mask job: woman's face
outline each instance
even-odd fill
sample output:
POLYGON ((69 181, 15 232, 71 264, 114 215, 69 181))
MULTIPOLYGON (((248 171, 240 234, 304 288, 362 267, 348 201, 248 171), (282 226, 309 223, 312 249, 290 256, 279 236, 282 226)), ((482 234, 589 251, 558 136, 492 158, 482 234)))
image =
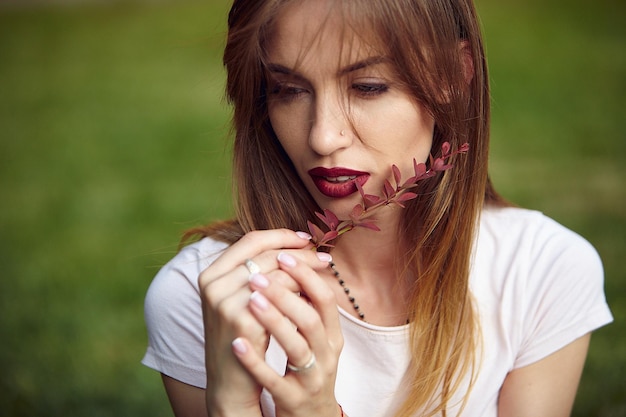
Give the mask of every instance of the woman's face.
POLYGON ((413 158, 422 163, 427 159, 431 148, 434 124, 433 119, 401 86, 385 56, 362 43, 342 20, 340 12, 328 14, 328 2, 324 0, 304 0, 288 3, 277 17, 268 48, 268 107, 271 124, 279 140, 307 188, 320 207, 329 209, 344 218, 360 199, 354 182, 360 183, 368 194, 380 195, 385 179, 392 179, 391 164, 398 165, 405 179, 413 175, 413 158))

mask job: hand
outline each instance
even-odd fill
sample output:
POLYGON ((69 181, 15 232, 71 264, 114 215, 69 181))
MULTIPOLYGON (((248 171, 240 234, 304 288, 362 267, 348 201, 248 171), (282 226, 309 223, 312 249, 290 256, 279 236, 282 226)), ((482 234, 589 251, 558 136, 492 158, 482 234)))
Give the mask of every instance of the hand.
POLYGON ((259 398, 261 388, 236 359, 232 351, 231 341, 239 337, 245 337, 249 342, 249 347, 259 355, 264 354, 269 338, 266 330, 249 311, 248 304, 251 293, 249 281, 250 273, 245 265, 246 259, 252 259, 265 274, 257 278, 270 280, 290 292, 300 291, 300 286, 290 275, 280 270, 276 257, 280 251, 291 253, 311 268, 321 269, 327 267, 327 261, 320 260, 310 248, 309 235, 286 230, 252 231, 230 247, 208 268, 200 274, 199 285, 203 308, 207 379, 206 401, 210 415, 242 415, 260 416, 259 398))
POLYGON ((258 322, 262 324, 267 331, 273 335, 286 352, 288 359, 288 367, 284 376, 279 375, 266 364, 262 355, 253 347, 253 343, 246 338, 239 338, 234 342, 235 353, 243 365, 258 382, 270 392, 276 405, 277 415, 293 417, 318 416, 339 416, 340 412, 334 394, 336 376, 339 355, 343 346, 343 339, 340 327, 335 294, 323 279, 310 266, 296 258, 293 253, 281 252, 278 256, 281 269, 289 274, 300 287, 306 296, 299 296, 278 282, 251 283, 254 292, 250 300, 250 310, 258 322))

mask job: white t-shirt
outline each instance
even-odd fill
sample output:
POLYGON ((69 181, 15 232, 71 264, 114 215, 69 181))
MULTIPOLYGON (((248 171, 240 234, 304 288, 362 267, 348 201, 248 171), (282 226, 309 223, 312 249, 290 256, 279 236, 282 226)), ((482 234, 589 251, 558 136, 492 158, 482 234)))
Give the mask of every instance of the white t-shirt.
MULTIPOLYGON (((515 208, 493 209, 483 209, 470 274, 470 286, 478 312, 480 323, 482 350, 478 352, 479 372, 464 411, 463 416, 496 417, 499 390, 508 372, 540 360, 587 333, 613 321, 604 296, 602 264, 595 250, 586 240, 538 212, 515 208)), ((182 382, 202 388, 206 386, 203 321, 197 280, 199 274, 226 248, 225 244, 206 238, 185 248, 161 269, 148 290, 145 306, 149 343, 143 364, 182 382)), ((409 361, 408 326, 382 327, 362 322, 340 309, 340 322, 344 338, 344 347, 340 357, 335 391, 337 400, 350 417, 391 416, 402 395, 403 377, 409 361)), ((284 371, 286 358, 279 346, 271 341, 266 360, 279 372, 284 371)), ((265 392, 262 398, 264 417, 274 416, 272 398, 265 392)), ((455 415, 454 400, 448 414, 455 415)))

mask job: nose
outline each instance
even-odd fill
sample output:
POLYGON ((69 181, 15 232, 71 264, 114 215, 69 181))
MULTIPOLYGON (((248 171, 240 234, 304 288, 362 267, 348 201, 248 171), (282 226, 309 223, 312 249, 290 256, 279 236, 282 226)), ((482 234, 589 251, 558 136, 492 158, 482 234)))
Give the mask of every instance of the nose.
POLYGON ((347 108, 335 94, 321 94, 316 97, 309 136, 309 145, 319 155, 327 156, 338 150, 346 148, 351 144, 353 136, 350 121, 347 114, 347 108))

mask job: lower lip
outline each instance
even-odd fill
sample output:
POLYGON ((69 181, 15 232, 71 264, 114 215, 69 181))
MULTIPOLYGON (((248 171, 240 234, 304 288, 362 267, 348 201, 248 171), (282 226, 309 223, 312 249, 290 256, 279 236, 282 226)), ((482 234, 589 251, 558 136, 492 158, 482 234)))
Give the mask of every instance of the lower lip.
POLYGON ((312 176, 312 180, 320 192, 327 197, 336 198, 343 198, 349 196, 357 191, 356 183, 362 186, 366 183, 369 178, 369 175, 360 175, 353 179, 343 182, 331 182, 322 177, 316 176, 312 176))

